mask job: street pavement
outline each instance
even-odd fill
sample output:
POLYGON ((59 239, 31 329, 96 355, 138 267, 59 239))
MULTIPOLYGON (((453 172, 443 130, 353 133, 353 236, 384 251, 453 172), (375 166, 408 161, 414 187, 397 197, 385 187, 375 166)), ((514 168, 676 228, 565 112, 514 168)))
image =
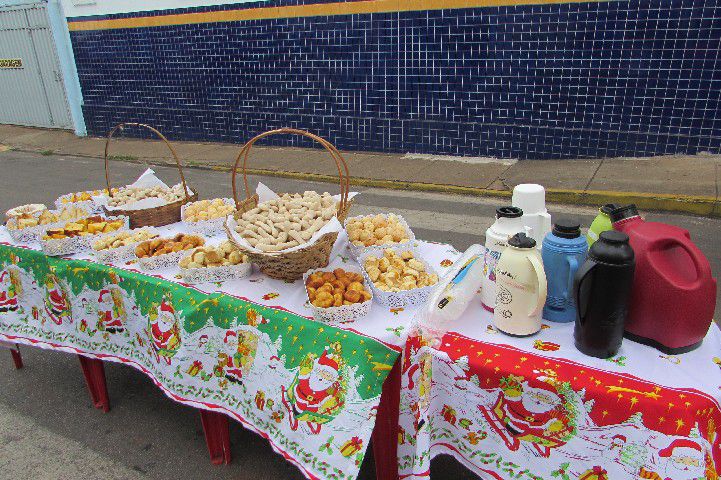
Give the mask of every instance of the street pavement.
MULTIPOLYGON (((144 374, 126 366, 106 362, 106 372, 112 410, 106 414, 92 408, 77 359, 69 354, 21 347, 26 367, 18 371, 13 370, 9 352, 0 352, 0 478, 69 479, 81 478, 116 479, 298 479, 303 478, 295 468, 273 453, 265 440, 232 422, 231 433, 233 464, 216 468, 210 464, 198 415, 193 409, 176 403, 165 397, 144 374)), ((451 243, 460 251, 475 243, 483 243, 485 230, 491 223, 499 200, 407 191, 358 188, 362 193, 354 203, 352 214, 393 211, 402 214, 420 239, 451 243)), ((0 154, 0 212, 19 204, 44 202, 50 206, 59 195, 73 191, 104 186, 103 162, 97 159, 5 151, 0 154)), ((721 228, 721 219, 651 213, 645 217, 685 227, 709 259, 716 277, 721 271, 721 250, 718 239, 721 228)), ((231 196, 230 174, 188 168, 185 176, 204 198, 231 196)), ((338 186, 265 176, 261 180, 276 191, 302 191, 312 189, 337 193, 338 186)), ((475 478, 451 459, 441 457, 432 463, 432 478, 456 479, 475 478)), ((549 205, 552 216, 575 218, 587 227, 597 212, 591 208, 549 205)), ((140 165, 114 161, 111 168, 113 184, 125 184, 135 179, 144 169, 140 165)), ((375 478, 370 448, 359 477, 363 479, 375 478)), ((177 169, 153 167, 168 184, 177 182, 177 169)), ((251 186, 260 178, 251 178, 251 186)))
MULTIPOLYGON (((692 155, 670 155, 641 158, 630 157, 564 160, 545 159, 520 161, 505 159, 353 151, 343 153, 354 182, 369 187, 392 188, 408 188, 420 191, 500 196, 509 196, 513 187, 520 183, 541 183, 546 187, 549 199, 568 204, 636 203, 650 209, 698 214, 721 217, 721 198, 719 192, 721 181, 721 155, 704 154, 692 155)), ((103 156, 106 138, 76 136, 70 131, 4 125, 0 125, 0 148, 59 155, 90 157, 103 156)), ((337 175, 337 168, 325 152, 316 148, 271 147, 261 140, 261 146, 254 145, 248 167, 258 174, 319 180, 318 175, 328 178, 337 175)), ((237 144, 179 141, 172 138, 172 132, 167 132, 180 158, 187 164, 227 171, 241 149, 237 144)), ((173 161, 164 142, 118 134, 112 140, 109 152, 111 157, 142 163, 166 164, 173 161)), ((299 143, 304 147, 315 146, 311 141, 299 143)), ((128 128, 128 134, 142 132, 128 128)), ((285 137, 291 141, 300 137, 285 137)))

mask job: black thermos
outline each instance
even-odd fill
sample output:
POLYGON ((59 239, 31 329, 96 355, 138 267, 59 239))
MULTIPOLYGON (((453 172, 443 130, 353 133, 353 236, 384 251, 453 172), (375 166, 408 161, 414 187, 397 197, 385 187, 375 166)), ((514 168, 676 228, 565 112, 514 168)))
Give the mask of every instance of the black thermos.
POLYGON ((591 247, 585 262, 575 275, 574 295, 578 310, 574 330, 575 346, 584 354, 600 358, 608 358, 614 356, 621 346, 634 276, 635 263, 634 252, 630 245, 628 236, 624 233, 612 230, 602 232, 598 240, 591 247))

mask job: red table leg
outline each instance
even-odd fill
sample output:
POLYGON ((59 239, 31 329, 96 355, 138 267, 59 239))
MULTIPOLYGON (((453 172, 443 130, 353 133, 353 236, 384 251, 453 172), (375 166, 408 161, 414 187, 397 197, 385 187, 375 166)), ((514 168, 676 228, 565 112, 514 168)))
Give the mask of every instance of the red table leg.
POLYGON ((10 350, 14 363, 16 369, 20 369, 23 368, 23 361, 19 349, 16 344, 16 348, 10 350))
POLYGON ((397 458, 399 410, 400 400, 401 370, 401 358, 399 357, 384 383, 376 419, 376 424, 372 434, 372 441, 376 470, 376 479, 381 480, 395 480, 399 479, 397 458))
POLYGON ((228 418, 225 414, 202 409, 200 410, 201 420, 205 435, 206 442, 210 455, 212 464, 216 465, 229 464, 232 458, 230 449, 229 430, 228 418))
POLYGON ((103 361, 79 355, 78 357, 94 407, 100 409, 107 413, 110 409, 109 398, 107 390, 103 361))

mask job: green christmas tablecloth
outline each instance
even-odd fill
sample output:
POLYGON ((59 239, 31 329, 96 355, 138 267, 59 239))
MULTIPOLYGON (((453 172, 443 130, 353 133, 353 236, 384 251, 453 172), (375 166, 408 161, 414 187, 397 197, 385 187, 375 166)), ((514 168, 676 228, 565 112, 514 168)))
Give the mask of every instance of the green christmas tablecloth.
POLYGON ((127 363, 145 372, 171 398, 194 406, 222 410, 269 440, 273 448, 294 464, 309 478, 343 479, 356 477, 370 438, 383 382, 399 351, 375 339, 350 330, 322 324, 277 307, 273 308, 225 293, 206 293, 188 286, 126 269, 91 262, 49 257, 36 250, 4 244, 0 245, 0 339, 60 350, 94 355, 102 359, 127 363))

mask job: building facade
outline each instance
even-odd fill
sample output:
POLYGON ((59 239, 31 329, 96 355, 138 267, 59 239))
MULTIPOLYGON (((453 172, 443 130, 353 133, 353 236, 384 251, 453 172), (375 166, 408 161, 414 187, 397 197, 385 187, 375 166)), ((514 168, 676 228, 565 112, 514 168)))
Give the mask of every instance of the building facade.
MULTIPOLYGON (((273 0, 244 3, 157 1, 142 12, 132 0, 63 0, 83 99, 82 109, 89 134, 102 135, 120 121, 142 121, 156 126, 174 139, 241 142, 265 130, 286 126, 310 130, 330 140, 342 149, 528 159, 639 156, 721 150, 721 53, 721 3, 715 0, 579 1, 529 0, 273 0)), ((297 138, 272 137, 275 144, 296 145, 297 138)))

